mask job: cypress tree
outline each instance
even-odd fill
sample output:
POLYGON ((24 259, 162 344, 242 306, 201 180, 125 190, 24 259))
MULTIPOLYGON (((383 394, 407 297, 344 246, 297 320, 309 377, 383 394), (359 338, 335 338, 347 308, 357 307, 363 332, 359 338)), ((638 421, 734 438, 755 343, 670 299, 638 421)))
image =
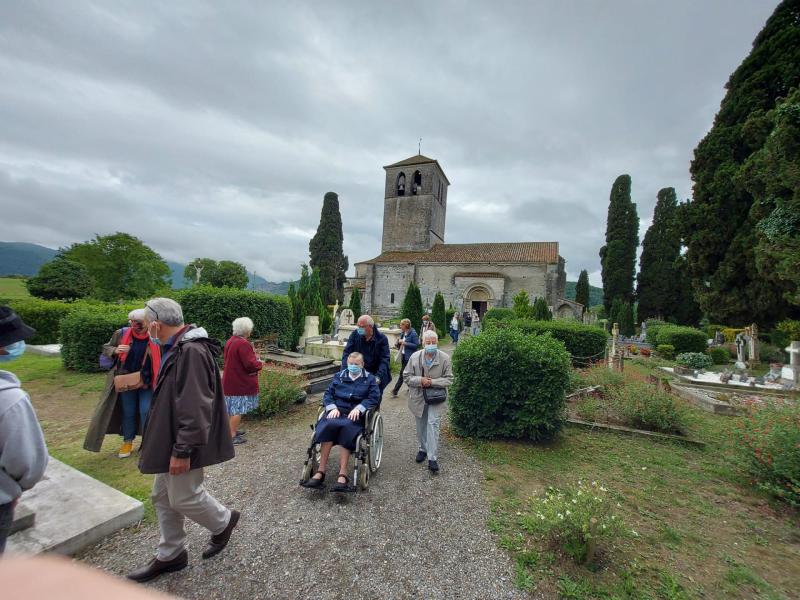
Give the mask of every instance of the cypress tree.
POLYGON ((612 187, 607 218, 606 243, 600 250, 604 303, 606 310, 610 309, 614 299, 618 298, 629 303, 633 301, 633 284, 635 273, 636 250, 639 244, 638 233, 639 222, 636 206, 631 200, 631 177, 625 173, 616 179, 612 187))
POLYGON ((415 329, 420 327, 424 311, 420 289, 419 289, 412 280, 409 285, 401 307, 401 318, 408 318, 411 322, 411 326, 415 329))
POLYGON ((433 304, 431 318, 436 328, 437 332, 440 337, 444 337, 448 330, 447 324, 445 304, 443 296, 440 292, 437 292, 433 304))
POLYGON ((316 233, 309 243, 310 261, 311 268, 319 270, 321 298, 325 304, 333 304, 337 301, 341 303, 343 299, 343 286, 346 278, 345 274, 349 266, 348 259, 343 253, 343 243, 342 222, 339 207, 338 195, 333 192, 327 192, 324 197, 319 225, 316 233))
POLYGON ((619 329, 620 333, 626 337, 632 337, 635 333, 634 317, 632 304, 628 302, 621 302, 619 306, 618 319, 619 329))
POLYGON ((353 313, 355 319, 357 319, 361 316, 362 312, 360 297, 360 292, 357 288, 353 288, 352 290, 349 307, 353 313))
POLYGON ((581 270, 576 286, 576 292, 575 301, 583 305, 583 312, 585 312, 589 307, 590 290, 587 270, 581 270))
POLYGON ((752 155, 762 149, 770 138, 769 112, 800 83, 800 1, 784 0, 778 6, 754 41, 752 51, 731 76, 726 86, 727 90, 711 129, 695 150, 690 170, 694 184, 693 197, 681 219, 688 249, 686 256, 695 294, 704 313, 713 321, 739 326, 754 321, 765 327, 791 313, 792 309, 781 289, 776 290, 775 282, 759 272, 757 250, 759 243, 758 224, 761 217, 748 176, 746 163, 752 155))
POLYGON ((548 321, 552 320, 552 314, 544 297, 537 297, 533 304, 532 311, 532 319, 539 321, 548 321))

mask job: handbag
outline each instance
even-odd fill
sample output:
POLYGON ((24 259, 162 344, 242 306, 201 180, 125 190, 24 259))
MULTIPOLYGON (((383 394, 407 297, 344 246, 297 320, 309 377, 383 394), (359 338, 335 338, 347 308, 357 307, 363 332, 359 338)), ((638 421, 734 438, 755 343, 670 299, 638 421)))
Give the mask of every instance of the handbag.
MULTIPOLYGON (((423 387, 422 390, 424 400, 427 405, 437 405, 447 401, 447 389, 440 387, 429 387, 427 388, 423 387)), ((424 352, 420 354, 420 365, 423 376, 425 376, 424 367, 422 356, 424 352)))
POLYGON ((115 392, 120 393, 140 389, 145 387, 141 375, 141 370, 150 352, 149 342, 140 366, 140 370, 130 373, 114 376, 114 382, 115 392))

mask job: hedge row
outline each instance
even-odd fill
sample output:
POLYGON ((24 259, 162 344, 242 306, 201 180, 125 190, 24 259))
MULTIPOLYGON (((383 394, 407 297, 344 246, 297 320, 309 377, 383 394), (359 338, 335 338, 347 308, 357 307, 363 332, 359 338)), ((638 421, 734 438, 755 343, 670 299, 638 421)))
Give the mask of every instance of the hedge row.
POLYGON ((513 309, 498 307, 489 309, 484 315, 483 319, 484 325, 490 321, 506 321, 516 319, 517 316, 513 309))
POLYGON ((525 319, 514 319, 503 321, 493 321, 488 327, 516 329, 527 334, 537 334, 550 333, 552 337, 562 342, 571 356, 574 362, 583 365, 595 360, 601 360, 604 355, 609 335, 604 330, 594 326, 586 325, 573 321, 536 321, 525 319))
MULTIPOLYGON (((665 324, 658 328, 656 345, 672 345, 677 354, 690 352, 703 353, 707 347, 707 340, 705 332, 694 328, 669 324, 665 324)), ((648 329, 648 340, 651 335, 648 329)))
POLYGON ((127 324, 127 316, 130 309, 124 306, 104 305, 85 305, 69 312, 62 320, 60 337, 62 362, 65 368, 83 372, 94 372, 100 370, 98 361, 103 345, 109 341, 115 331, 127 324))
POLYGON ((253 339, 275 336, 280 347, 289 348, 293 337, 290 305, 288 297, 231 288, 217 288, 200 286, 185 291, 180 295, 185 321, 205 328, 211 338, 216 338, 222 343, 232 335, 232 321, 240 317, 249 317, 254 322, 253 339))
POLYGON ((454 383, 450 396, 451 422, 459 435, 483 438, 519 438, 535 440, 552 438, 563 425, 566 392, 570 379, 570 358, 562 343, 549 336, 532 336, 512 328, 491 328, 476 336, 467 338, 460 342, 453 358, 454 383))

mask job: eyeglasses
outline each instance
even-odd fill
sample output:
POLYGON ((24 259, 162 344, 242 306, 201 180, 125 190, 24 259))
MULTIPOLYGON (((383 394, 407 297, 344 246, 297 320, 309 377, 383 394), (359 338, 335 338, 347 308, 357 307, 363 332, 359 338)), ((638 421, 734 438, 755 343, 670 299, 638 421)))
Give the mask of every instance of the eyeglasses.
POLYGON ((142 325, 143 323, 143 321, 141 320, 130 320, 128 321, 132 324, 142 325))
POLYGON ((151 307, 146 303, 145 302, 145 307, 152 311, 155 315, 155 319, 153 320, 158 320, 158 314, 156 310, 151 307))

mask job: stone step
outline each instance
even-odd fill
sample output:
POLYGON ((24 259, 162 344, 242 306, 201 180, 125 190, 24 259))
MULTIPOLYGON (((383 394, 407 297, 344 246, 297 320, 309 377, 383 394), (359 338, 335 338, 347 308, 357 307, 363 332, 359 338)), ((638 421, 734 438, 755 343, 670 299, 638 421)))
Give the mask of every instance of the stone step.
POLYGON ((18 504, 14 511, 14 515, 9 535, 10 535, 29 528, 33 526, 35 522, 35 512, 24 504, 18 504))
POLYGON ((324 392, 328 387, 333 379, 333 374, 326 375, 307 380, 305 391, 310 394, 319 393, 324 392))

